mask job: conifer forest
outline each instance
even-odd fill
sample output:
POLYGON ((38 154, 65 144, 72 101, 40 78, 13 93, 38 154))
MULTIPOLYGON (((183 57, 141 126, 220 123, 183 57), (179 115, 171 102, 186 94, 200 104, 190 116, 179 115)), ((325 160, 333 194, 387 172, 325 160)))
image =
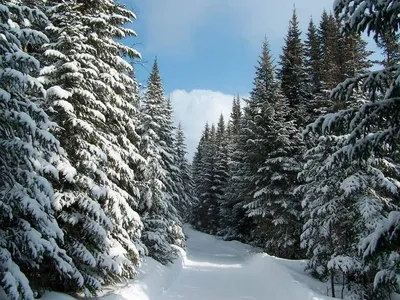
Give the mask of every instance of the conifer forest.
POLYGON ((172 264, 179 255, 178 248, 186 249, 185 222, 197 230, 227 241, 236 240, 261 249, 269 255, 290 260, 306 260, 306 273, 327 284, 329 297, 357 300, 389 299, 400 290, 400 0, 336 0, 332 9, 310 19, 308 28, 300 28, 297 12, 294 7, 280 57, 272 58, 267 29, 255 67, 253 85, 248 97, 234 96, 229 120, 223 117, 206 124, 192 161, 187 158, 186 137, 182 126, 174 123, 174 108, 164 89, 157 59, 153 63, 147 82, 138 83, 134 68, 144 54, 123 43, 124 38, 135 37, 135 13, 115 0, 0 0, 0 289, 9 300, 32 300, 52 291, 83 297, 95 297, 105 287, 136 279, 142 261, 148 256, 164 265, 172 264), (367 47, 366 34, 372 37, 381 54, 381 60, 373 60, 367 47))

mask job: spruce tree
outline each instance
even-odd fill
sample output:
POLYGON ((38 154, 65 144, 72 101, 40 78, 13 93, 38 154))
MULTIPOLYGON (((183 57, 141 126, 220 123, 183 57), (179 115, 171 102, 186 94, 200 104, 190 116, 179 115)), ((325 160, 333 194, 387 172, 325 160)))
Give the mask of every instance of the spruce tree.
MULTIPOLYGON (((233 202, 243 206, 252 202, 255 193, 259 188, 258 184, 262 181, 263 175, 257 171, 263 166, 266 156, 273 146, 269 142, 267 138, 270 110, 272 103, 276 102, 279 96, 279 87, 275 77, 275 71, 270 53, 268 42, 264 41, 260 58, 256 71, 254 82, 254 86, 246 105, 244 109, 243 122, 240 135, 241 141, 238 143, 244 147, 240 150, 243 155, 243 161, 240 172, 240 185, 241 190, 236 193, 237 200, 232 199, 233 202)), ((245 230, 252 233, 246 235, 248 240, 258 245, 262 245, 264 242, 259 233, 253 230, 255 226, 261 228, 265 220, 259 218, 254 222, 252 221, 253 217, 248 215, 241 220, 237 220, 238 223, 253 224, 245 230)))
POLYGON ((242 218, 241 213, 244 214, 244 209, 240 207, 236 206, 236 201, 240 200, 237 194, 238 186, 240 179, 239 173, 241 172, 242 155, 241 150, 242 147, 239 146, 239 140, 242 122, 242 111, 239 96, 233 98, 232 109, 228 125, 228 129, 230 127, 227 143, 229 175, 227 180, 225 192, 220 208, 220 229, 218 234, 223 236, 227 239, 236 238, 236 239, 240 238, 238 234, 239 229, 236 228, 238 224, 237 221, 242 218))
POLYGON ((193 215, 193 222, 195 227, 200 230, 212 234, 217 233, 218 223, 219 206, 217 192, 215 189, 216 177, 216 158, 215 154, 217 150, 216 129, 214 124, 212 124, 210 130, 207 124, 203 135, 207 137, 203 141, 200 168, 201 180, 197 182, 197 192, 198 204, 194 207, 192 215, 193 215))
POLYGON ((202 184, 204 178, 202 173, 203 171, 203 159, 205 156, 205 148, 206 144, 210 137, 210 129, 208 123, 206 123, 205 127, 202 133, 202 135, 199 141, 196 152, 195 152, 192 165, 192 174, 194 182, 195 188, 195 192, 198 202, 198 198, 203 192, 202 184))
POLYGON ((386 67, 394 66, 400 62, 400 34, 391 32, 387 30, 378 38, 377 45, 381 50, 382 48, 382 54, 385 58, 379 63, 382 65, 386 67))
POLYGON ((188 221, 188 214, 195 202, 194 185, 192 176, 191 167, 186 156, 187 152, 186 147, 184 132, 181 123, 179 123, 177 129, 175 149, 176 149, 177 165, 181 176, 182 188, 179 195, 182 200, 181 203, 182 206, 178 208, 181 217, 183 221, 188 221))
POLYGON ((218 208, 218 214, 214 217, 219 220, 218 222, 218 231, 222 230, 222 221, 223 215, 222 208, 225 204, 225 196, 227 189, 227 184, 230 176, 229 159, 229 139, 227 126, 225 126, 225 121, 223 115, 221 114, 217 125, 216 142, 216 150, 215 157, 216 155, 215 172, 215 180, 213 189, 217 198, 218 208))
POLYGON ((398 173, 396 165, 386 159, 371 159, 366 161, 340 162, 331 158, 341 146, 344 136, 326 135, 320 137, 318 145, 308 151, 306 158, 307 162, 299 177, 304 179, 305 184, 299 188, 304 198, 303 203, 303 215, 305 224, 301 238, 303 247, 307 249, 309 258, 308 267, 315 276, 323 280, 328 280, 332 296, 336 296, 334 287, 339 278, 342 278, 342 295, 354 299, 375 299, 373 284, 374 280, 374 273, 379 269, 379 264, 374 260, 365 261, 359 251, 366 237, 379 227, 382 221, 393 206, 393 202, 391 198, 395 197, 398 189, 398 180, 389 174, 395 174, 398 178, 398 173))
POLYGON ((230 129, 230 140, 232 140, 234 136, 236 136, 239 134, 240 130, 242 113, 239 94, 238 96, 233 99, 232 108, 229 121, 228 126, 230 129))
POLYGON ((77 288, 82 287, 83 279, 63 247, 64 233, 60 228, 54 216, 54 211, 58 209, 59 204, 55 197, 51 181, 58 179, 59 172, 74 177, 74 170, 63 159, 59 141, 49 132, 57 128, 56 124, 51 121, 41 106, 47 93, 37 78, 40 70, 40 62, 25 50, 29 48, 39 48, 49 40, 43 32, 48 23, 46 16, 38 8, 30 8, 17 1, 0 3, 0 86, 0 286, 9 299, 34 299, 42 289, 51 288, 55 285, 70 284, 77 288))
POLYGON ((324 71, 322 66, 324 53, 322 53, 321 46, 321 39, 319 35, 318 30, 312 19, 311 19, 308 27, 307 36, 305 43, 305 66, 308 77, 308 81, 310 85, 311 95, 311 99, 307 102, 306 107, 305 120, 304 124, 308 124, 316 120, 318 116, 327 112, 331 104, 328 98, 323 91, 323 81, 324 71))
POLYGON ((323 70, 322 75, 322 87, 326 94, 341 81, 342 77, 341 75, 340 52, 341 47, 340 38, 340 31, 339 24, 334 16, 324 11, 322 15, 318 31, 321 46, 322 60, 321 65, 323 70))
POLYGON ((317 94, 321 92, 322 69, 321 62, 321 57, 322 57, 320 40, 318 36, 317 28, 312 19, 310 19, 307 32, 304 46, 305 64, 306 71, 309 75, 309 80, 311 87, 311 91, 313 95, 317 94))
MULTIPOLYGON (((355 288, 355 297, 359 299, 389 299, 391 292, 397 289, 398 285, 394 275, 398 265, 398 253, 392 246, 397 231, 389 228, 395 228, 398 221, 395 212, 391 212, 386 219, 388 211, 378 204, 382 201, 389 206, 394 205, 393 210, 397 211, 398 201, 391 192, 397 193, 393 185, 395 179, 398 175, 392 171, 394 178, 383 171, 389 166, 395 170, 398 168, 395 160, 390 161, 386 158, 397 153, 398 141, 396 133, 398 129, 395 120, 398 116, 397 97, 398 93, 397 66, 367 72, 346 80, 333 90, 332 94, 333 98, 345 102, 356 96, 358 92, 357 87, 361 86, 363 91, 368 93, 369 100, 359 107, 354 106, 321 118, 307 130, 310 132, 340 137, 340 143, 336 143, 336 147, 324 165, 329 165, 329 170, 341 170, 335 176, 345 176, 331 185, 343 182, 351 183, 355 188, 350 189, 350 193, 341 191, 352 200, 346 199, 346 203, 338 206, 343 209, 354 203, 359 203, 358 212, 362 211, 362 207, 367 207, 369 212, 377 211, 379 218, 372 218, 367 215, 362 215, 366 220, 356 224, 361 226, 354 226, 354 220, 363 220, 352 217, 352 228, 360 240, 358 245, 364 252, 360 261, 368 266, 367 270, 369 274, 361 273, 363 288, 359 294, 355 288), (386 160, 382 167, 378 164, 386 160), (372 191, 372 195, 367 194, 372 191)), ((364 29, 373 32, 376 40, 387 30, 395 35, 398 27, 392 27, 393 17, 398 15, 398 8, 391 5, 391 1, 374 2, 370 1, 336 1, 335 6, 335 12, 344 24, 347 36, 361 33, 364 29), (362 12, 369 11, 368 15, 362 12)), ((333 269, 337 266, 343 270, 339 261, 334 261, 327 265, 333 269)), ((357 209, 350 207, 347 211, 357 213, 357 209)), ((334 252, 339 254, 342 250, 340 245, 334 252)), ((352 282, 357 283, 357 279, 352 278, 352 282)), ((339 216, 347 215, 340 212, 339 216)))
POLYGON ((297 185, 297 174, 301 168, 301 163, 300 159, 303 152, 303 143, 299 132, 293 121, 287 121, 288 107, 288 101, 283 97, 278 96, 274 102, 267 105, 265 116, 265 139, 270 146, 264 150, 264 161, 257 171, 257 173, 260 179, 257 183, 256 190, 253 194, 253 200, 246 205, 249 215, 258 218, 262 227, 258 230, 265 244, 263 245, 268 253, 281 257, 294 258, 301 257, 300 242, 301 221, 300 217, 301 209, 300 202, 294 191, 297 185))
POLYGON ((176 256, 175 251, 170 244, 184 245, 184 237, 181 228, 181 222, 176 205, 178 196, 177 191, 173 177, 176 172, 175 159, 172 118, 172 112, 165 98, 161 78, 159 72, 157 60, 155 60, 152 71, 148 80, 147 90, 144 99, 144 106, 142 112, 143 123, 140 129, 142 140, 140 147, 141 155, 146 159, 147 163, 142 181, 142 193, 140 206, 140 210, 144 225, 144 229, 142 239, 148 250, 150 256, 163 263, 167 263, 173 260, 176 256))
MULTIPOLYGON (((132 91, 136 83, 127 73, 132 72, 132 67, 120 55, 132 58, 141 57, 137 51, 118 42, 118 40, 130 36, 135 36, 135 32, 123 26, 136 17, 133 13, 113 1, 49 1, 47 7, 47 14, 54 25, 47 28, 50 41, 46 46, 43 55, 45 66, 41 71, 41 80, 47 90, 46 106, 51 116, 61 127, 56 134, 65 149, 72 166, 77 170, 77 176, 73 182, 63 175, 54 185, 60 206, 57 218, 67 236, 65 240, 67 253, 71 256, 84 277, 86 293, 92 293, 101 288, 102 282, 113 283, 134 275, 141 249, 140 238, 142 223, 135 209, 138 203, 139 193, 136 172, 144 162, 138 153, 138 136, 135 131, 137 109, 132 91), (110 250, 115 246, 124 248, 124 254, 115 256, 110 250)), ((65 291, 74 291, 67 287, 65 291)))
POLYGON ((305 106, 310 98, 310 87, 304 61, 304 50, 301 38, 301 30, 300 32, 296 11, 294 8, 292 18, 290 21, 287 35, 285 39, 285 44, 283 48, 283 53, 280 57, 280 64, 281 68, 278 73, 278 76, 280 80, 281 88, 283 93, 289 101, 289 107, 292 108, 292 117, 295 118, 298 125, 304 124, 305 106))

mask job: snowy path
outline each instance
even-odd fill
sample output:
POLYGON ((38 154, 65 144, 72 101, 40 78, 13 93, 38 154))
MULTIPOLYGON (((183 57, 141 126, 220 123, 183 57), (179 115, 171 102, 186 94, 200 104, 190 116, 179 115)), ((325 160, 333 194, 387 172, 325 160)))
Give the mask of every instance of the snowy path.
POLYGON ((170 286, 154 300, 166 300, 177 299, 200 300, 240 299, 257 300, 265 299, 272 300, 297 300, 308 299, 319 300, 328 298, 316 294, 305 285, 295 280, 290 271, 290 267, 286 267, 284 261, 259 253, 254 253, 254 248, 237 242, 226 242, 205 234, 186 228, 189 238, 187 242, 187 254, 182 271, 170 286))
MULTIPOLYGON (((133 280, 124 284, 108 287, 104 290, 102 295, 94 299, 107 300, 212 300, 322 300, 335 299, 325 296, 327 283, 321 283, 303 272, 305 261, 293 261, 275 258, 259 252, 255 248, 235 241, 227 242, 212 236, 198 232, 186 226, 185 231, 188 236, 186 253, 181 249, 181 257, 172 265, 164 266, 150 258, 146 259, 139 271, 139 275, 133 280)), ((41 300, 74 300, 74 298, 57 293, 48 293, 41 300)))

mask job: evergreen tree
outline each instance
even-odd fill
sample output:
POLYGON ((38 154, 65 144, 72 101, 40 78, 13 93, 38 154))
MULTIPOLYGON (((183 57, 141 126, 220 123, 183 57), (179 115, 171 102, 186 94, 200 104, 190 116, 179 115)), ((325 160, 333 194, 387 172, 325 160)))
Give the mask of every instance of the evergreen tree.
POLYGON ((301 168, 300 158, 303 151, 303 146, 301 137, 293 121, 286 121, 288 112, 288 104, 286 99, 278 96, 275 101, 266 107, 265 117, 268 121, 264 125, 266 135, 264 137, 270 146, 264 150, 264 162, 259 168, 257 172, 261 177, 258 183, 251 202, 246 205, 249 215, 259 218, 262 225, 259 233, 264 241, 264 246, 268 253, 282 257, 294 258, 301 257, 300 242, 301 221, 300 219, 301 207, 299 199, 294 194, 294 190, 297 185, 297 174, 301 168))
POLYGON ((334 87, 340 82, 342 78, 341 74, 340 53, 341 46, 340 39, 340 31, 339 24, 334 16, 324 11, 322 15, 318 32, 321 46, 322 60, 321 66, 323 71, 322 74, 322 86, 326 93, 334 87))
POLYGON ((56 124, 50 121, 48 116, 41 108, 46 92, 38 80, 40 65, 38 60, 24 50, 30 47, 39 47, 49 41, 43 32, 49 21, 38 8, 29 8, 18 1, 0 3, 0 86, 0 286, 9 299, 33 299, 42 288, 51 288, 53 284, 60 284, 65 281, 77 288, 82 287, 83 279, 72 260, 61 246, 65 236, 54 216, 54 211, 59 208, 51 184, 46 178, 53 180, 57 179, 59 171, 73 178, 74 170, 59 155, 63 153, 58 141, 49 131, 56 129, 56 124))
POLYGON ((141 153, 148 163, 144 173, 140 210, 144 225, 144 229, 142 239, 148 250, 150 256, 163 263, 167 263, 173 260, 176 256, 175 251, 171 245, 172 243, 183 247, 184 237, 181 228, 181 221, 176 207, 178 194, 177 189, 173 181, 173 177, 176 172, 173 134, 172 117, 172 112, 165 98, 161 78, 159 72, 157 60, 155 60, 151 74, 149 78, 148 83, 143 110, 143 123, 141 129, 142 143, 140 147, 141 153))
MULTIPOLYGON (((389 299, 392 291, 396 290, 398 286, 395 276, 395 271, 398 267, 398 250, 391 247, 393 237, 396 236, 395 229, 391 236, 386 235, 398 221, 393 212, 389 214, 389 218, 384 218, 387 213, 386 208, 381 203, 397 205, 398 201, 393 195, 397 195, 394 182, 395 178, 383 172, 389 166, 396 171, 398 167, 395 161, 391 161, 387 159, 397 152, 398 142, 397 135, 398 129, 395 121, 398 117, 397 96, 398 90, 397 73, 397 66, 382 69, 368 72, 346 80, 333 90, 332 97, 341 101, 347 101, 358 94, 357 86, 361 86, 363 90, 368 93, 370 100, 358 107, 354 106, 330 115, 321 118, 307 130, 310 132, 341 137, 340 143, 336 142, 336 148, 326 160, 324 169, 334 170, 336 176, 344 176, 335 182, 347 183, 345 187, 350 183, 351 188, 335 192, 340 195, 333 198, 340 202, 341 197, 348 198, 345 203, 339 203, 337 207, 356 213, 362 211, 377 212, 378 218, 371 218, 368 213, 357 218, 350 217, 344 212, 339 212, 338 217, 345 216, 357 225, 363 224, 354 228, 355 233, 360 240, 359 246, 364 252, 360 261, 368 266, 363 272, 356 270, 357 276, 364 279, 361 286, 365 287, 352 295, 357 299, 389 299), (358 223, 356 223, 364 218, 369 220, 358 223), (358 205, 349 208, 354 202, 358 205), (379 163, 386 161, 383 167, 379 163), (378 240, 381 245, 387 246, 377 246, 378 240), (371 273, 365 275, 366 270, 371 273)), ((359 33, 368 28, 368 32, 373 32, 376 40, 386 31, 396 34, 397 26, 393 26, 395 18, 398 14, 398 8, 389 1, 374 2, 370 1, 336 1, 335 6, 335 12, 344 23, 348 36, 359 33), (363 11, 370 11, 367 16, 363 11)), ((350 268, 361 265, 352 263, 347 265, 344 271, 342 263, 336 260, 328 264, 328 268, 339 269, 347 274, 351 272, 350 268)), ((334 251, 339 255, 345 253, 342 242, 334 251)), ((352 282, 359 280, 350 277, 352 282)))
MULTIPOLYGON (((269 142, 267 138, 271 104, 275 103, 279 96, 278 84, 275 78, 275 70, 273 66, 267 41, 264 41, 261 56, 256 71, 254 82, 254 86, 246 105, 244 109, 243 124, 240 135, 241 141, 238 143, 244 147, 240 150, 243 156, 243 163, 241 164, 240 177, 238 186, 242 189, 236 193, 237 200, 231 199, 232 202, 242 206, 253 201, 254 194, 259 188, 258 184, 262 181, 263 175, 257 171, 263 166, 266 156, 273 146, 269 142)), ((258 245, 262 245, 264 242, 258 232, 253 230, 254 226, 261 227, 264 220, 260 219, 255 223, 252 217, 248 215, 241 220, 237 220, 238 223, 245 224, 253 224, 245 230, 252 233, 246 235, 248 240, 258 245)))
POLYGON ((310 19, 309 25, 307 31, 304 49, 305 61, 305 65, 306 71, 309 75, 309 80, 311 87, 311 91, 313 95, 317 94, 321 92, 322 69, 321 62, 321 57, 322 57, 320 40, 318 36, 317 28, 312 19, 310 19))
POLYGON ((197 193, 198 203, 194 208, 192 222, 196 228, 205 232, 213 234, 217 233, 219 209, 218 196, 218 192, 216 189, 216 158, 215 154, 217 150, 217 141, 216 139, 217 135, 215 125, 212 124, 210 130, 207 124, 203 136, 205 137, 202 142, 202 150, 199 174, 201 176, 201 180, 196 183, 197 187, 196 191, 197 193))
POLYGON ((382 54, 385 58, 380 62, 383 66, 388 67, 394 66, 400 62, 400 34, 391 32, 386 30, 378 39, 377 41, 377 45, 381 50, 382 48, 382 54))
POLYGON ((240 97, 238 96, 233 99, 232 110, 231 112, 229 121, 228 126, 230 129, 230 140, 232 140, 234 136, 236 136, 239 134, 240 130, 242 113, 240 101, 240 97))
POLYGON ((229 130, 227 138, 227 150, 229 171, 223 200, 220 206, 220 230, 217 234, 225 236, 225 238, 229 239, 236 236, 234 228, 237 225, 236 220, 240 218, 237 214, 237 210, 233 208, 236 205, 230 200, 236 199, 237 179, 236 175, 239 173, 239 167, 242 156, 238 154, 239 148, 239 137, 241 128, 242 114, 239 96, 233 98, 232 109, 228 125, 229 130))
MULTIPOLYGON (((206 123, 205 127, 202 133, 202 135, 198 144, 197 149, 194 155, 192 166, 192 171, 195 188, 195 193, 197 197, 203 193, 204 192, 202 183, 204 178, 202 175, 203 165, 203 159, 205 156, 205 147, 210 137, 210 129, 208 123, 206 123)), ((198 197, 197 200, 198 202, 198 197)))
POLYGON ((296 119, 298 125, 304 124, 304 111, 306 103, 310 98, 310 87, 308 81, 304 60, 304 51, 297 16, 296 11, 294 8, 287 35, 285 39, 285 44, 283 48, 283 53, 280 57, 281 61, 280 62, 281 68, 278 73, 281 85, 281 89, 283 93, 289 101, 289 105, 292 109, 292 117, 296 119))
POLYGON ((223 115, 221 114, 217 125, 216 142, 216 151, 215 155, 216 159, 215 170, 215 180, 213 189, 217 198, 218 208, 218 213, 215 217, 218 221, 218 232, 221 228, 222 230, 221 226, 223 215, 221 208, 225 205, 225 196, 227 189, 227 184, 230 176, 229 163, 229 151, 228 132, 224 119, 223 115))
POLYGON ((307 33, 307 38, 305 42, 305 66, 308 77, 308 81, 310 85, 311 94, 311 98, 306 105, 306 112, 304 116, 305 120, 304 124, 308 124, 316 120, 316 118, 322 114, 326 113, 331 105, 331 103, 323 92, 323 81, 324 73, 322 65, 324 54, 321 49, 321 40, 317 28, 312 19, 311 18, 307 33))
MULTIPOLYGON (((47 13, 54 25, 48 27, 50 42, 46 46, 43 59, 46 65, 41 72, 41 80, 47 89, 46 105, 52 117, 61 127, 56 133, 69 158, 71 164, 77 171, 76 180, 71 181, 63 175, 54 185, 60 208, 57 217, 66 235, 66 249, 85 278, 86 293, 100 289, 103 282, 112 283, 134 275, 141 248, 140 239, 142 224, 139 216, 134 209, 137 205, 139 197, 137 179, 134 174, 144 161, 137 152, 138 136, 135 131, 137 110, 132 92, 136 83, 126 74, 133 69, 126 61, 121 58, 121 54, 133 58, 141 56, 137 51, 118 42, 118 39, 136 35, 134 31, 123 26, 136 16, 114 1, 48 1, 47 13), (125 250, 125 255, 116 257, 110 251, 112 246, 121 247, 125 250)), ((64 286, 64 291, 74 291, 73 287, 64 286)))
POLYGON ((179 123, 176 136, 177 136, 175 146, 177 158, 177 166, 180 172, 183 188, 181 191, 180 196, 182 200, 182 206, 178 208, 183 221, 188 221, 188 214, 195 202, 194 185, 191 169, 190 165, 186 157, 187 152, 186 147, 185 138, 183 130, 181 123, 179 123))
POLYGON ((304 179, 305 183, 300 189, 304 197, 303 204, 304 229, 301 238, 303 247, 307 249, 309 258, 308 267, 318 278, 330 281, 330 289, 333 297, 338 296, 335 292, 335 285, 339 280, 342 284, 341 298, 343 294, 352 299, 375 299, 373 284, 374 272, 378 271, 379 265, 374 261, 364 261, 359 249, 363 243, 365 238, 377 228, 393 206, 392 199, 397 193, 398 187, 398 180, 387 175, 394 174, 398 177, 395 165, 386 159, 381 160, 373 159, 362 162, 357 161, 340 163, 332 159, 332 155, 339 149, 344 136, 326 135, 319 138, 319 144, 308 151, 307 158, 308 162, 299 176, 304 179))
POLYGON ((341 34, 343 26, 337 17, 324 11, 321 20, 318 32, 321 45, 322 57, 322 67, 324 71, 322 74, 323 86, 324 90, 330 90, 350 76, 354 76, 361 73, 371 67, 371 63, 368 58, 371 52, 367 51, 366 48, 367 42, 363 41, 360 35, 356 33, 348 35, 341 34))

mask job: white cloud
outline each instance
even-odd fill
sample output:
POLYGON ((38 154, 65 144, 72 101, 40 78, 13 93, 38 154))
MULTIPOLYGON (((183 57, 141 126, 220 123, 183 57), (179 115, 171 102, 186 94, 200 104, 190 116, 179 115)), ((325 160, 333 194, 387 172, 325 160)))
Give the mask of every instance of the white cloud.
POLYGON ((212 123, 216 123, 221 113, 223 114, 226 120, 228 120, 231 111, 231 107, 234 96, 216 91, 206 90, 193 90, 189 92, 182 90, 175 90, 170 95, 171 101, 173 105, 174 113, 174 118, 177 124, 180 121, 184 129, 188 148, 189 158, 192 158, 200 138, 206 122, 212 123))
POLYGON ((202 27, 211 22, 217 26, 222 26, 232 34, 246 42, 253 48, 259 48, 261 40, 266 35, 273 45, 277 41, 281 42, 286 31, 294 3, 304 31, 312 14, 318 23, 323 8, 331 11, 333 0, 251 0, 247 1, 236 0, 153 0, 146 2, 144 9, 147 33, 143 33, 148 37, 148 46, 152 51, 174 54, 186 54, 193 50, 196 35, 202 27))

